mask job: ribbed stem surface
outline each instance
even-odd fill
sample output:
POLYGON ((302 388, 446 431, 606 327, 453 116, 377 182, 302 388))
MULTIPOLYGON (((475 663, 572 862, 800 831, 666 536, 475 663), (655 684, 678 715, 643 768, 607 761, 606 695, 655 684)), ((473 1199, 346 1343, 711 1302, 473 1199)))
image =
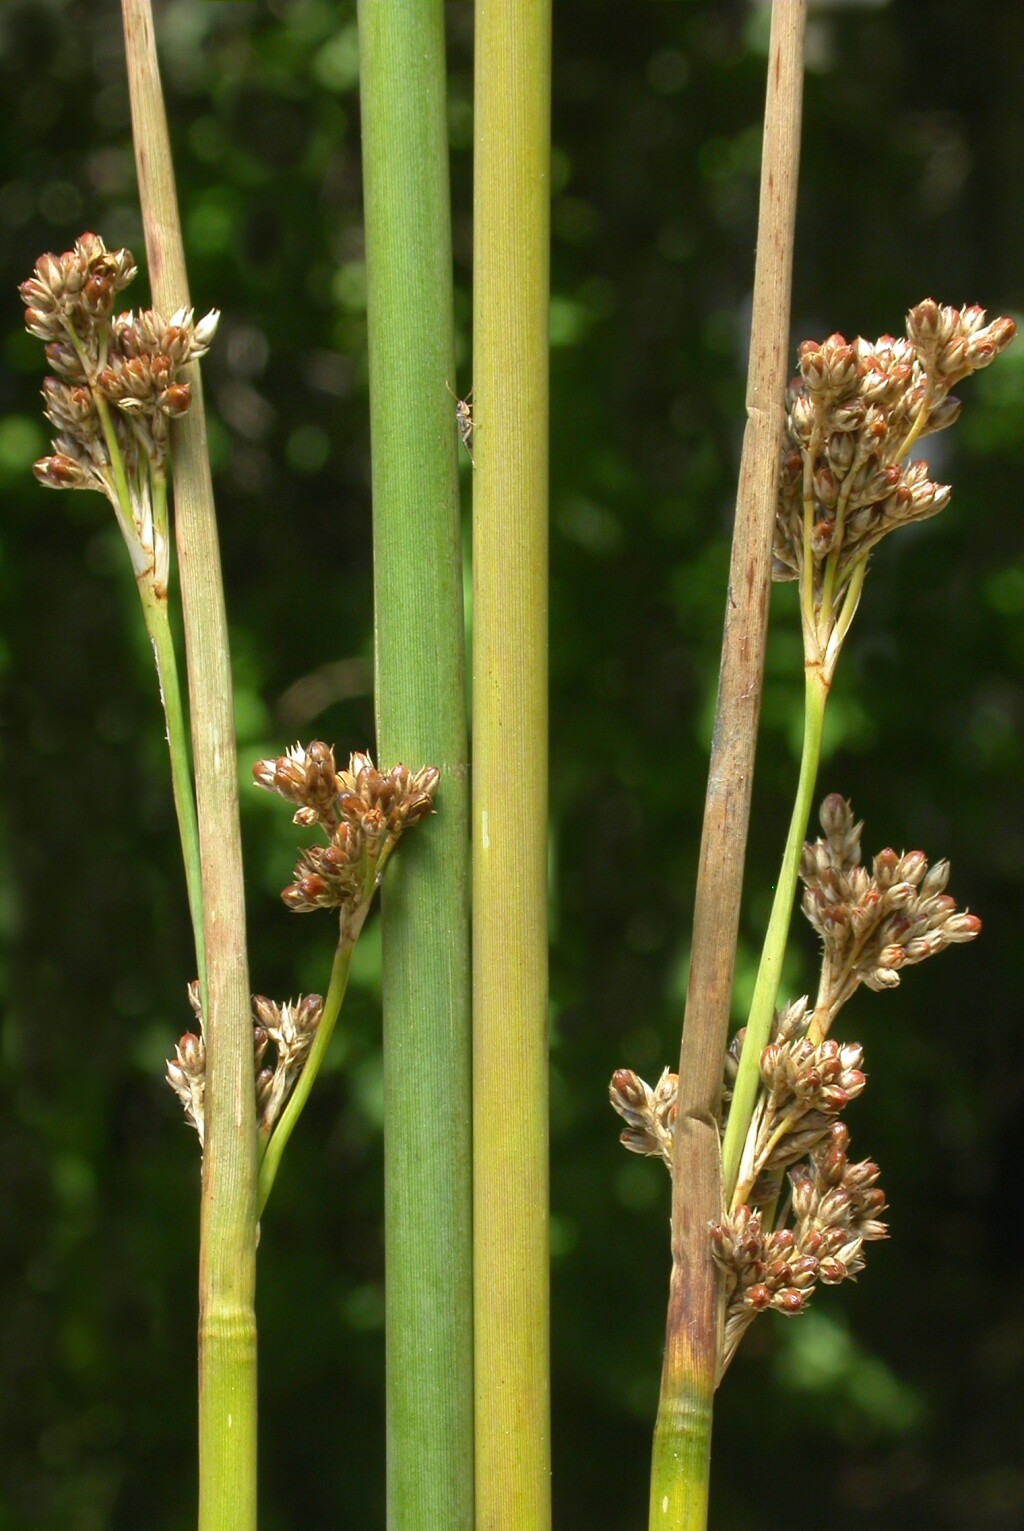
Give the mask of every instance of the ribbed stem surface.
POLYGON ((474 1150, 477 1531, 544 1531, 550 1524, 547 975, 547 668, 548 276, 550 117, 550 0, 477 0, 476 22, 474 257, 474 644, 473 671, 474 1150))
POLYGON ((449 387, 455 380, 443 0, 359 0, 372 424, 377 728, 381 766, 435 764, 441 771, 436 814, 401 843, 383 889, 388 1525, 391 1531, 472 1531, 472 1261, 468 789, 463 598, 455 407, 449 387))

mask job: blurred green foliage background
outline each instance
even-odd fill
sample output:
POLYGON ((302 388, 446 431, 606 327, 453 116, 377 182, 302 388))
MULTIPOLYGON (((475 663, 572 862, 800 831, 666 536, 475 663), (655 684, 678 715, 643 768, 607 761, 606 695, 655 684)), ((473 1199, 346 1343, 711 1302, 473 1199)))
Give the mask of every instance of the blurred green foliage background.
MULTIPOLYGON (((676 1058, 743 400, 767 26, 763 5, 557 0, 554 24, 552 328, 552 1079, 554 1494, 559 1531, 642 1531, 667 1282, 668 1176, 619 1149, 605 1086, 618 1064, 652 1077, 676 1058)), ((43 353, 23 331, 16 282, 87 228, 142 254, 117 6, 77 0, 5 0, 0 10, 0 561, 3 799, 0 919, 4 997, 0 1345, 0 1529, 7 1531, 176 1531, 193 1523, 198 1150, 162 1077, 162 1060, 191 1019, 184 991, 193 959, 152 667, 114 517, 99 496, 44 493, 29 471, 47 441, 38 403, 43 353)), ((849 1114, 856 1150, 882 1162, 893 1230, 858 1285, 822 1293, 807 1319, 757 1323, 722 1391, 716 1422, 714 1525, 721 1531, 896 1526, 1000 1531, 1024 1525, 1024 1291, 1018 1177, 1024 1140, 1020 995, 1024 914, 1024 528, 1014 472, 1024 464, 1024 345, 965 386, 962 425, 929 445, 938 476, 956 485, 950 510, 880 549, 836 685, 821 788, 851 795, 871 852, 888 843, 953 858, 952 891, 986 920, 983 940, 911 973, 895 995, 860 994, 844 1024, 866 1047, 872 1086, 849 1114)), ((351 2, 164 0, 157 15, 195 305, 224 310, 219 340, 205 365, 230 616, 242 767, 300 737, 325 736, 344 752, 372 741, 370 505, 355 15, 351 2)), ((835 2, 811 6, 793 337, 899 331, 905 310, 924 295, 1018 314, 1024 302, 1024 12, 1014 0, 835 2)), ((369 930, 330 1060, 280 1175, 260 1247, 261 1483, 265 1531, 384 1525, 379 943, 369 930)), ((792 586, 776 589, 736 1006, 748 995, 795 777, 801 682, 792 586)), ((253 987, 279 997, 324 986, 333 943, 326 919, 289 917, 277 897, 292 868, 296 834, 280 804, 243 790, 253 987)), ((453 201, 463 395, 470 389, 472 7, 449 9, 453 201)), ((786 992, 814 982, 815 943, 797 927, 786 992)))

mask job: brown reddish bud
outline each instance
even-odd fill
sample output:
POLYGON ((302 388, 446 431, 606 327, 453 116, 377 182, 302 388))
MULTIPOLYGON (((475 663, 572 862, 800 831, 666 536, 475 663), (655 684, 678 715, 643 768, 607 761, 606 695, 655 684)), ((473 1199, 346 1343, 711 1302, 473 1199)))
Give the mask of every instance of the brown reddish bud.
POLYGON ((170 418, 177 418, 184 415, 190 407, 192 394, 191 386, 187 383, 178 383, 167 387, 160 396, 160 407, 163 413, 170 418))
POLYGON ((788 1287, 777 1293, 772 1304, 776 1310, 788 1316, 794 1316, 802 1312, 806 1306, 807 1298, 805 1293, 793 1287, 788 1287))
POLYGON ((45 487, 60 489, 69 488, 88 488, 95 487, 93 477, 83 464, 61 453, 57 453, 33 463, 33 472, 38 481, 45 487))

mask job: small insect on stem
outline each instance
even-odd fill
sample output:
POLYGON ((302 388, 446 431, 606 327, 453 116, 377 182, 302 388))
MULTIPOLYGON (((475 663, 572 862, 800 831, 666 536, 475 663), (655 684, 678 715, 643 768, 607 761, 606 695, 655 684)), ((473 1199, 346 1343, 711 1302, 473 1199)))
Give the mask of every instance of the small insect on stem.
POLYGON ((473 392, 472 387, 466 398, 459 398, 446 381, 446 387, 456 403, 456 418, 460 436, 463 444, 473 463, 472 437, 473 433, 473 421, 471 400, 473 392))

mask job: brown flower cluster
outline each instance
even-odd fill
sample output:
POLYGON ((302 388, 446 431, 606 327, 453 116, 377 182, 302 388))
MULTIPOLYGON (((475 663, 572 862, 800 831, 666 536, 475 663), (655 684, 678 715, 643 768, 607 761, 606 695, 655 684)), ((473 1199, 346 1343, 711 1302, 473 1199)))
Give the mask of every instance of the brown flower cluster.
POLYGON ((888 1229, 879 1219, 886 1206, 884 1193, 877 1184, 880 1169, 871 1161, 849 1162, 849 1131, 836 1121, 810 1156, 810 1162, 790 1170, 793 1225, 765 1230, 763 1213, 744 1204, 711 1228, 712 1253, 725 1276, 727 1299, 726 1322, 720 1370, 725 1371, 746 1329, 758 1313, 771 1309, 791 1316, 804 1312, 818 1282, 831 1286, 855 1277, 863 1267, 863 1243, 887 1237, 888 1229))
POLYGON ((862 1069, 863 1051, 859 1044, 826 1040, 815 1044, 805 1036, 789 1041, 775 1040, 765 1048, 759 1061, 763 1093, 759 1102, 753 1164, 747 1177, 751 1183, 747 1199, 752 1206, 774 1202, 780 1192, 783 1170, 815 1151, 847 1104, 862 1092, 868 1079, 862 1069))
POLYGON ((253 768, 256 783, 298 806, 293 821, 306 827, 319 826, 327 843, 306 848, 295 869, 295 881, 283 890, 282 897, 293 912, 308 912, 322 908, 339 908, 343 924, 362 920, 384 864, 404 830, 430 814, 440 774, 435 767, 425 767, 414 773, 401 764, 384 773, 376 769, 367 753, 353 753, 347 770, 337 771, 332 747, 316 740, 306 748, 298 743, 279 759, 258 761, 253 768))
POLYGON ((169 420, 188 411, 192 386, 179 378, 182 368, 208 351, 220 317, 215 309, 195 323, 192 310, 183 307, 168 319, 153 310, 112 315, 116 296, 135 278, 136 266, 129 250, 108 251, 98 235, 86 233, 65 254, 44 254, 19 290, 26 305, 26 328, 45 343, 47 359, 55 375, 44 381, 45 414, 57 431, 51 454, 33 465, 38 480, 48 487, 94 489, 106 494, 117 510, 139 573, 153 562, 149 474, 166 474, 169 420), (125 484, 131 504, 122 503, 125 484))
POLYGON ((860 864, 862 823, 855 822, 850 804, 837 793, 825 798, 819 814, 825 837, 805 845, 799 872, 806 889, 801 907, 822 942, 822 975, 812 1023, 817 1034, 826 1035, 838 1010, 862 984, 877 991, 898 986, 901 968, 921 962, 950 945, 973 940, 981 930, 981 919, 957 908, 955 899, 945 892, 951 868, 944 859, 931 866, 923 852, 916 850, 900 854, 887 848, 875 856, 870 871, 860 864))
MULTIPOLYGON (((257 1125, 261 1143, 266 1143, 304 1067, 317 1032, 323 1008, 321 996, 310 995, 279 1005, 263 996, 253 996, 253 1034, 257 1125)), ((181 1100, 187 1121, 196 1129, 202 1147, 205 1139, 205 1093, 206 1071, 205 1033, 198 981, 189 985, 189 997, 198 1025, 198 1033, 188 1032, 176 1043, 175 1057, 167 1062, 167 1081, 181 1100)))
MULTIPOLYGON (((726 1273, 729 1304, 721 1371, 725 1369, 753 1316, 769 1308, 792 1314, 802 1312, 816 1283, 833 1284, 856 1274, 863 1266, 862 1245, 887 1233, 878 1218, 885 1205, 874 1163, 848 1163, 849 1132, 837 1118, 867 1085, 862 1046, 833 1039, 827 1034, 840 1008, 862 984, 877 991, 898 985, 900 969, 977 935, 982 924, 945 893, 950 868, 944 860, 931 867, 923 852, 880 852, 869 871, 860 865, 862 824, 856 822, 849 803, 835 793, 825 799, 820 812, 824 838, 804 845, 800 873, 806 887, 803 908, 822 941, 822 972, 816 1005, 804 995, 777 1013, 771 1039, 759 1057, 760 1089, 749 1127, 730 1208, 711 1228, 713 1254, 726 1273)), ((678 1077, 666 1069, 653 1089, 629 1069, 620 1069, 611 1077, 610 1104, 627 1124, 619 1140, 632 1152, 659 1157, 672 1172, 678 1077)), ((725 1062, 722 1096, 724 1127, 744 1038, 743 1029, 732 1038, 725 1062)))
POLYGON ((951 488, 930 481, 925 461, 905 462, 919 438, 954 424, 961 406, 949 390, 963 378, 988 365, 1015 337, 1015 323, 1007 317, 988 321, 981 307, 952 308, 927 299, 908 313, 905 339, 884 335, 875 342, 833 334, 822 342, 806 341, 798 348, 799 372, 790 389, 774 549, 774 575, 780 581, 810 576, 803 619, 811 657, 831 670, 853 609, 842 619, 838 608, 849 589, 854 607, 870 550, 896 527, 937 514, 949 502, 951 488))

